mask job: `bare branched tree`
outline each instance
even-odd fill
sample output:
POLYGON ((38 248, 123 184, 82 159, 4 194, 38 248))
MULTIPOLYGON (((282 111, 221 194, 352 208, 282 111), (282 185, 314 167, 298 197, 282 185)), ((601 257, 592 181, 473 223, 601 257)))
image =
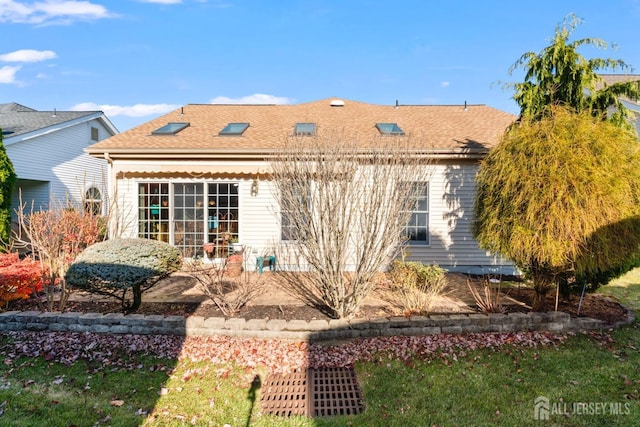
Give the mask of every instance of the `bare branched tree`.
POLYGON ((45 292, 45 304, 41 304, 40 309, 50 311, 63 310, 70 295, 71 291, 66 285, 64 278, 69 266, 80 252, 87 247, 105 238, 106 234, 106 218, 95 214, 92 210, 83 211, 84 201, 80 207, 71 205, 68 200, 64 203, 54 201, 50 203, 49 210, 34 210, 33 202, 29 211, 20 196, 20 208, 16 210, 18 226, 13 237, 14 247, 26 250, 35 259, 40 261, 48 275, 42 279, 45 292))
POLYGON ((305 279, 296 285, 294 291, 305 300, 321 305, 337 318, 352 317, 375 285, 375 277, 396 256, 406 239, 405 227, 416 204, 417 196, 423 192, 431 173, 428 158, 411 149, 411 138, 403 136, 387 136, 378 138, 371 144, 364 146, 355 138, 348 138, 342 133, 326 132, 312 136, 288 138, 284 150, 277 152, 271 164, 276 198, 280 204, 282 239, 293 243, 282 247, 283 253, 278 257, 301 262, 299 269, 306 270, 305 279))

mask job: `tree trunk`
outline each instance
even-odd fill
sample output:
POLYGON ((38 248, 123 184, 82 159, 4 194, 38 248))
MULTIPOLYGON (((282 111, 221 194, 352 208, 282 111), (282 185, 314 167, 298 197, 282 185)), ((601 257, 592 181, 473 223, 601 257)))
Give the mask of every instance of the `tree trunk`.
POLYGON ((548 292, 548 287, 540 288, 536 287, 534 288, 535 292, 532 304, 532 311, 537 312, 541 312, 545 310, 545 306, 546 296, 548 292))
POLYGON ((135 284, 128 288, 123 291, 121 302, 124 312, 129 313, 135 312, 139 308, 141 304, 141 300, 142 290, 140 284, 135 284), (130 302, 127 298, 127 291, 131 291, 132 296, 132 300, 130 302))
POLYGON ((545 310, 545 302, 547 293, 553 288, 553 280, 551 275, 544 272, 532 272, 532 276, 534 287, 535 292, 534 297, 532 304, 532 311, 540 312, 545 310))

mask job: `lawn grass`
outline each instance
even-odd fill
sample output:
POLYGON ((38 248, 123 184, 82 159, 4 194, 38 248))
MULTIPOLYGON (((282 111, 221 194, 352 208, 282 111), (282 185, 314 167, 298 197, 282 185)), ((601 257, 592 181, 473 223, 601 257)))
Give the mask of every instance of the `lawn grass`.
MULTIPOLYGON (((67 366, 40 358, 19 358, 0 365, 0 425, 25 426, 179 426, 183 425, 244 426, 368 426, 499 425, 512 426, 537 425, 534 415, 534 400, 541 395, 549 399, 552 412, 546 425, 579 426, 605 425, 616 426, 640 425, 640 324, 636 323, 614 331, 589 334, 576 334, 557 347, 521 348, 506 346, 496 350, 459 351, 455 360, 451 357, 403 362, 395 360, 357 364, 356 368, 362 388, 366 410, 357 416, 308 419, 301 417, 286 419, 259 414, 259 389, 252 388, 256 374, 264 380, 266 372, 260 369, 243 369, 206 363, 139 357, 133 369, 113 368, 83 361, 67 366), (602 402, 614 405, 604 408, 595 405, 602 402), (575 404, 587 404, 577 413, 575 404), (622 414, 611 414, 613 409, 622 414)), ((612 295, 634 310, 640 309, 640 271, 633 271, 599 290, 603 294, 612 295)), ((0 337, 0 352, 8 341, 8 337, 0 337)))
POLYGON ((613 280, 608 284, 598 289, 597 292, 612 297, 626 306, 636 312, 636 314, 640 313, 640 268, 636 268, 618 278, 613 280))

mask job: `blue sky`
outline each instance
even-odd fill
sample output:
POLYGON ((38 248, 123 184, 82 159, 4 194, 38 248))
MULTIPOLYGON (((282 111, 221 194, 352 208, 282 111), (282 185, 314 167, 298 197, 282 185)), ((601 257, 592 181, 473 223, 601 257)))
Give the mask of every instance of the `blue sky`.
POLYGON ((516 114, 518 110, 509 91, 500 83, 521 81, 521 71, 509 76, 508 70, 524 52, 542 50, 566 15, 574 13, 583 20, 572 38, 595 37, 617 46, 617 50, 581 50, 584 56, 620 58, 640 71, 640 44, 637 37, 640 24, 640 0, 622 0, 459 1, 437 2, 426 0, 365 1, 359 0, 37 0, 24 1, 0 0, 0 102, 15 102, 41 110, 103 110, 121 132, 188 103, 298 103, 333 97, 379 104, 457 104, 485 104, 516 114))

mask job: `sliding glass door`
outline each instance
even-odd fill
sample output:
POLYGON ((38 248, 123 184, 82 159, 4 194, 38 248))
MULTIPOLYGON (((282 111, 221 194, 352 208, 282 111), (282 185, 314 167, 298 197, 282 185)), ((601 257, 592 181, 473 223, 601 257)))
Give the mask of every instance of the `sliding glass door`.
POLYGON ((138 187, 138 237, 161 240, 177 246, 186 258, 202 257, 206 253, 210 257, 225 257, 229 255, 229 248, 232 242, 237 241, 239 233, 239 210, 238 183, 210 181, 212 182, 164 183, 140 183, 138 187))

